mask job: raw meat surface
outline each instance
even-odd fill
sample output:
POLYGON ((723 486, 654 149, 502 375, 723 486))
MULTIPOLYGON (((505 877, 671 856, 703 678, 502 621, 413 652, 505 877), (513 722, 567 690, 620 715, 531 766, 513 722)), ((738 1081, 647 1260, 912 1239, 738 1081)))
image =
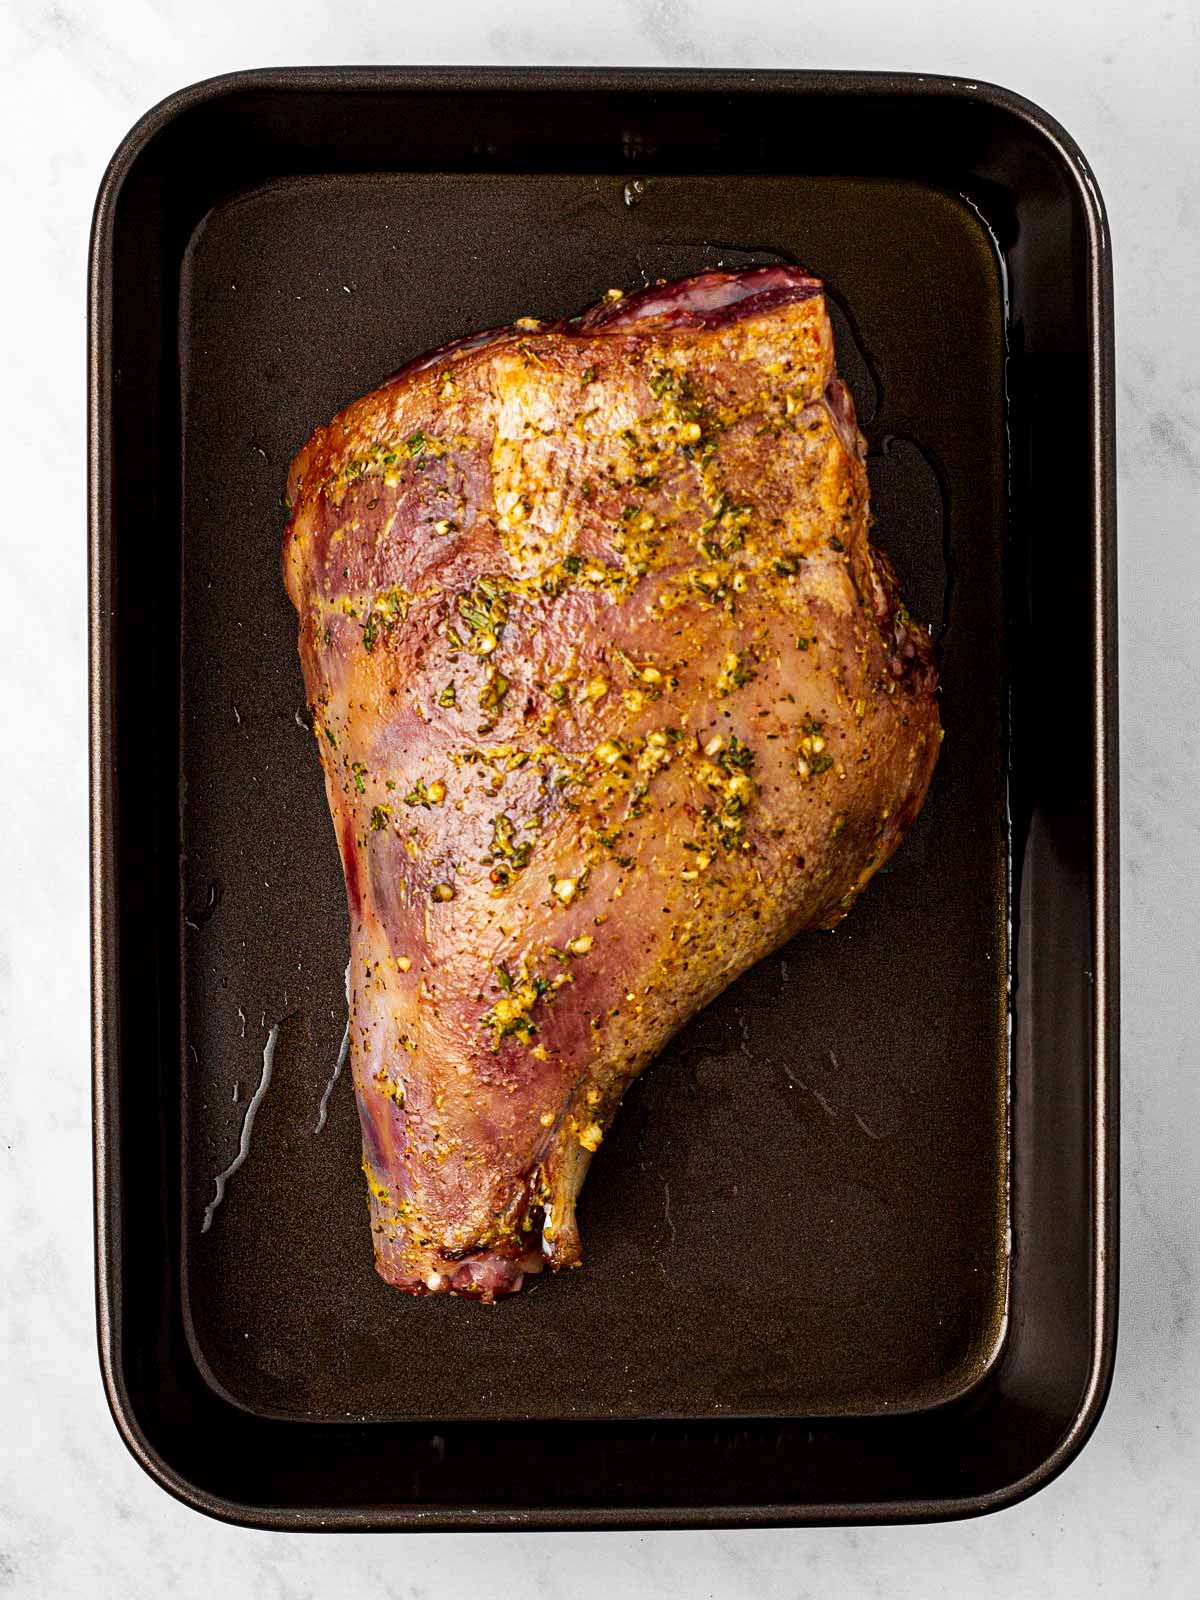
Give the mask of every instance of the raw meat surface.
POLYGON ((752 964, 801 930, 835 926, 911 825, 930 781, 941 738, 929 635, 907 616, 886 559, 870 545, 865 449, 849 392, 837 377, 822 284, 794 268, 770 267, 703 276, 604 300, 579 318, 492 330, 416 360, 313 434, 290 468, 283 573, 299 617, 299 650, 347 885, 351 938, 351 1050, 378 1271, 398 1289, 492 1297, 517 1290, 528 1272, 581 1263, 575 1199, 626 1087, 682 1024, 752 964))

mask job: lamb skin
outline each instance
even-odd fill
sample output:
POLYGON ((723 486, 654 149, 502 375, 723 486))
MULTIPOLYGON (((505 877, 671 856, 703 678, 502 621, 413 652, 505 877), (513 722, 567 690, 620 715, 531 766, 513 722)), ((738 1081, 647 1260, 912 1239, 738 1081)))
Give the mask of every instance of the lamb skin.
POLYGON ((704 275, 605 298, 583 314, 545 323, 532 318, 459 341, 412 362, 311 435, 289 470, 283 576, 299 617, 299 653, 345 878, 350 928, 350 1043, 377 1271, 407 1294, 454 1293, 488 1301, 519 1289, 528 1273, 581 1264, 576 1202, 586 1172, 629 1084, 684 1023, 754 963, 801 931, 836 926, 915 820, 942 741, 930 636, 905 611, 889 561, 871 544, 865 450, 849 392, 838 377, 823 284, 799 269, 773 266, 704 275))

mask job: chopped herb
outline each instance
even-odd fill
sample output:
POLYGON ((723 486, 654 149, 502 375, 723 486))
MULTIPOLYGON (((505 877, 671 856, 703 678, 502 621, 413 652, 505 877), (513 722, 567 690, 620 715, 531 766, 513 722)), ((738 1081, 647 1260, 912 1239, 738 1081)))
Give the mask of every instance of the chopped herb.
POLYGON ((597 370, 595 366, 590 366, 584 370, 581 376, 581 385, 586 387, 595 382, 597 377, 597 370))
POLYGON ((479 693, 479 706, 491 727, 498 717, 505 697, 510 687, 509 680, 495 668, 489 667, 487 678, 479 693))
POLYGON ((440 691, 437 697, 437 704, 441 707, 456 707, 456 690, 454 682, 450 682, 440 691))
POLYGON ((356 791, 360 794, 365 793, 365 778, 369 775, 368 771, 362 763, 356 761, 352 765, 351 770, 356 791))
POLYGON ((404 447, 409 457, 413 458, 423 455, 429 446, 429 440, 422 430, 417 430, 404 441, 404 447))
POLYGON ((391 814, 389 806, 376 805, 372 810, 370 820, 370 826, 373 831, 381 831, 387 828, 389 818, 391 814))
POLYGON ((540 975, 530 973, 523 959, 519 974, 514 976, 504 964, 494 969, 503 994, 479 1019, 481 1027, 492 1034, 492 1050, 497 1051, 504 1038, 515 1037, 526 1046, 539 1031, 530 1014, 539 1001, 548 996, 553 999, 551 985, 540 975))
POLYGON ((726 773, 747 772, 753 768, 755 760, 754 752, 740 740, 736 735, 732 735, 728 746, 716 756, 717 763, 726 773))
POLYGON ((702 522, 700 529, 701 534, 707 534, 717 527, 728 507, 727 498, 723 490, 717 496, 716 501, 712 508, 713 514, 702 522))
POLYGON ((508 619, 508 608, 499 585, 492 579, 484 577, 477 580, 471 593, 457 596, 457 609, 473 634, 491 635, 498 639, 502 634, 508 619))
POLYGON ((507 814, 501 813, 494 820, 490 854, 492 859, 502 864, 493 871, 493 881, 507 884, 511 872, 521 871, 528 863, 532 850, 532 844, 527 841, 519 845, 515 842, 516 826, 507 814))
POLYGON ((735 653, 731 652, 725 657, 722 669, 716 681, 716 690, 718 697, 727 695, 737 688, 743 687, 757 676, 753 652, 747 648, 735 653))

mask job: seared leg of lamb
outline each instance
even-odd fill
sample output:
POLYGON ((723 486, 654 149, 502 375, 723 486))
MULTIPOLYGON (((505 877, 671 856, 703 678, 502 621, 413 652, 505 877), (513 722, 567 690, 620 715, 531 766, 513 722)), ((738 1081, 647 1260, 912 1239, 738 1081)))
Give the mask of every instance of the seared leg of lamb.
POLYGON ((581 316, 546 324, 532 318, 449 346, 408 366, 314 433, 291 467, 283 572, 299 617, 299 647, 347 888, 351 936, 351 1050, 378 1272, 402 1291, 493 1297, 519 1289, 526 1272, 580 1264, 577 1193, 627 1086, 681 1025, 751 965, 799 931, 836 925, 915 819, 941 740, 929 637, 907 616, 887 561, 868 539, 868 485, 851 396, 836 376, 832 333, 820 282, 795 269, 774 267, 702 276, 605 300, 581 316))

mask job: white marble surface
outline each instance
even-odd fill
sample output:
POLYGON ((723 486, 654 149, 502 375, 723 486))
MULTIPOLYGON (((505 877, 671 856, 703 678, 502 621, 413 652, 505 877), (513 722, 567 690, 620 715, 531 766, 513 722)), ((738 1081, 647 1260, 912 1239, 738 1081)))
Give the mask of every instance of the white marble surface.
POLYGON ((1200 21, 1196 1, 1012 0, 977 14, 959 0, 855 0, 825 8, 782 0, 733 7, 713 0, 514 0, 418 6, 395 0, 199 3, 176 0, 1 0, 0 186, 8 241, 0 250, 0 438, 8 512, 0 529, 0 583, 8 597, 0 640, 0 728, 8 778, 0 792, 0 1093, 0 1595, 300 1598, 356 1592, 394 1596, 591 1596, 838 1597, 1200 1596, 1200 1314, 1198 1310, 1200 1090, 1196 1051, 1200 812, 1200 317, 1200 21), (703 1534, 382 1538, 269 1535, 220 1527, 171 1501, 128 1458, 105 1412, 93 1344, 87 1011, 84 484, 84 265, 91 203, 107 156, 139 113, 179 85, 235 67, 328 62, 776 65, 911 69, 989 79, 1022 91, 1054 112, 1083 144, 1107 198, 1115 244, 1118 307, 1124 999, 1124 1198, 1122 1334, 1114 1392, 1094 1440, 1065 1475, 1032 1501, 982 1522, 942 1527, 703 1534))

